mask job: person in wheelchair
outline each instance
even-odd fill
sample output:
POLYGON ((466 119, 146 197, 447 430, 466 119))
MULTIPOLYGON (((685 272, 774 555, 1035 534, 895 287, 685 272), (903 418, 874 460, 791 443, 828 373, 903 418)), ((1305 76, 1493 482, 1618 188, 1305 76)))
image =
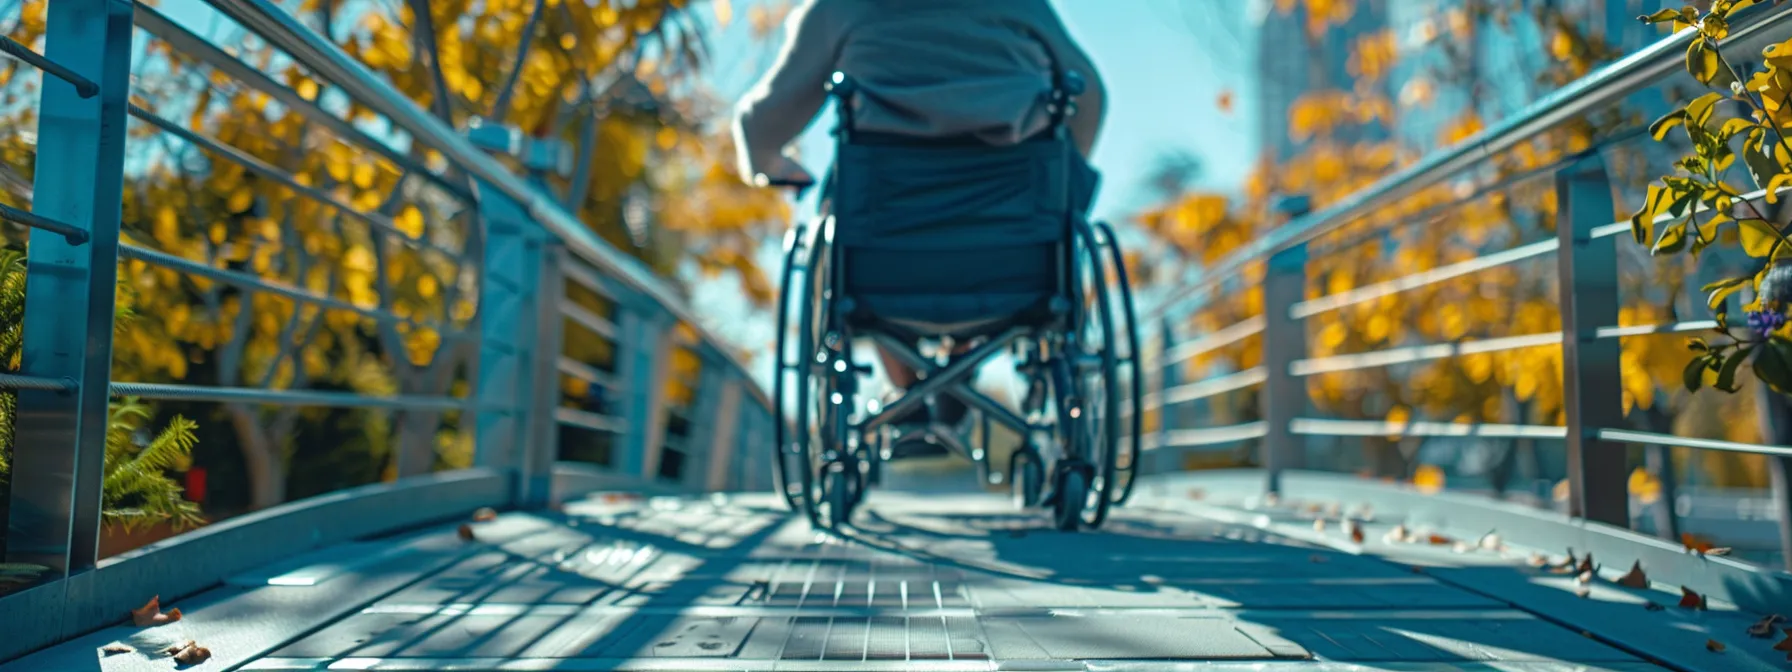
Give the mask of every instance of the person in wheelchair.
POLYGON ((984 484, 998 482, 990 471, 991 425, 1001 425, 1020 437, 1006 479, 1021 507, 1050 506, 1059 529, 1100 526, 1110 506, 1126 500, 1136 459, 1120 460, 1120 362, 1116 324, 1124 320, 1133 404, 1131 454, 1137 455, 1139 381, 1130 299, 1111 229, 1087 219, 1100 177, 1088 163, 1105 115, 1105 91, 1095 68, 1046 0, 808 0, 790 14, 786 46, 769 73, 740 102, 734 128, 741 174, 750 184, 807 189, 816 180, 784 151, 833 97, 839 117, 836 158, 822 186, 822 217, 812 229, 799 224, 788 237, 779 311, 775 404, 796 412, 793 424, 779 423, 774 473, 786 502, 805 511, 814 525, 846 523, 886 459, 953 451, 973 461, 984 484), (1027 393, 1013 406, 996 402, 970 385, 979 365, 1004 353, 1013 357, 1027 393), (872 341, 898 394, 881 405, 858 398, 858 376, 870 370, 852 354, 860 339, 872 341), (984 426, 974 447, 965 423, 971 409, 984 426), (1120 310, 1108 292, 1109 270, 1119 279, 1120 310), (924 354, 922 344, 938 344, 937 354, 924 354))
MULTIPOLYGON (((1064 121, 1081 159, 1093 151, 1105 112, 1105 91, 1093 63, 1070 35, 1048 0, 807 0, 788 15, 786 44, 770 71, 739 103, 734 131, 741 176, 755 185, 812 185, 816 180, 784 151, 818 115, 827 100, 829 80, 838 72, 854 82, 859 91, 852 113, 856 143, 885 145, 930 144, 1009 146, 1049 139, 1055 126, 1049 93, 1059 72, 1075 73, 1085 81, 1076 116, 1064 121)), ((957 397, 944 396, 914 410, 899 422, 909 425, 935 423, 959 428, 968 409, 957 397)), ((907 389, 916 382, 916 371, 881 347, 880 360, 894 388, 907 389)), ((942 451, 931 443, 900 442, 895 451, 898 457, 942 451)), ((831 193, 823 193, 823 217, 831 205, 831 193)))

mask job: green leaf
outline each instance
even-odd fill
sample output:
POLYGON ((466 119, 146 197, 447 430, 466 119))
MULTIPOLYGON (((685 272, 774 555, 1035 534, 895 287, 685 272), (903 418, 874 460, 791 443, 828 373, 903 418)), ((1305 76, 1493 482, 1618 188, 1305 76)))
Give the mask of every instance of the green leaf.
POLYGON ((1695 190, 1684 192, 1672 203, 1669 206, 1667 213, 1673 217, 1678 218, 1688 215, 1692 205, 1699 201, 1698 197, 1701 192, 1695 190))
POLYGON ((1686 221, 1679 221, 1664 228, 1660 236, 1651 250, 1651 254, 1670 253, 1678 253, 1686 244, 1685 235, 1687 225, 1686 221))
POLYGON ((1778 201, 1779 193, 1782 189, 1788 186, 1792 186, 1792 173, 1781 173, 1775 175, 1764 188, 1765 192, 1765 199, 1770 205, 1778 201))
POLYGON ((1704 298, 1704 303, 1712 308, 1717 308, 1718 303, 1723 303, 1725 299, 1755 280, 1752 276, 1742 276, 1742 278, 1727 278, 1700 288, 1701 292, 1710 292, 1710 296, 1704 298))
POLYGON ((1726 142, 1730 139, 1748 130, 1756 128, 1760 128, 1760 125, 1750 119, 1738 117, 1726 120, 1724 124, 1720 127, 1717 133, 1718 137, 1726 142))
POLYGON ((1716 92, 1709 92, 1688 103, 1685 108, 1687 123, 1703 127, 1708 122, 1715 111, 1715 106, 1718 101, 1722 100, 1723 96, 1716 92))
POLYGON ((1702 357, 1694 357, 1686 366, 1683 371, 1683 383, 1688 392, 1697 392, 1702 386, 1704 373, 1708 368, 1706 359, 1702 357))
POLYGON ((1735 381, 1737 371, 1742 363, 1748 358, 1751 348, 1746 346, 1730 353, 1719 369, 1718 374, 1714 387, 1727 392, 1733 393, 1740 390, 1735 381))
POLYGON ((1631 218, 1631 230, 1634 240, 1639 244, 1644 244, 1650 239, 1652 226, 1654 220, 1664 208, 1675 192, 1660 186, 1651 184, 1648 188, 1647 196, 1641 209, 1634 213, 1631 218))
POLYGON ((1756 4, 1756 0, 1735 0, 1728 5, 1724 15, 1726 19, 1738 12, 1756 4))
POLYGON ((1664 9, 1649 15, 1638 16, 1638 20, 1647 24, 1653 24, 1678 20, 1681 15, 1679 10, 1669 9, 1664 9))
POLYGON ((1720 66, 1717 53, 1709 48, 1707 40, 1703 37, 1697 37, 1690 43, 1686 53, 1685 62, 1687 71, 1700 83, 1710 85, 1717 76, 1720 66))
POLYGON ((1745 252, 1752 257, 1759 258, 1767 257, 1772 254, 1776 246, 1785 242, 1785 238, 1769 223, 1761 219, 1751 218, 1738 221, 1741 242, 1745 252))
POLYGON ((1706 352, 1710 350, 1710 345, 1700 338, 1693 338, 1688 341, 1688 349, 1695 352, 1706 352))
POLYGON ((1765 145, 1767 129, 1758 125, 1749 130, 1743 145, 1743 159, 1753 181, 1758 188, 1766 189, 1773 177, 1781 173, 1777 160, 1766 154, 1765 145))
POLYGON ((1657 119, 1650 125, 1648 130, 1653 138, 1658 141, 1665 140, 1666 136, 1674 127, 1682 125, 1686 122, 1689 113, 1684 109, 1677 109, 1657 119))
POLYGON ((1792 393, 1792 345, 1778 338, 1770 338, 1768 342, 1758 348, 1753 364, 1755 376, 1775 391, 1783 394, 1792 393))
POLYGON ((1733 164, 1736 156, 1733 150, 1726 144, 1720 144, 1716 147, 1712 161, 1714 170, 1720 172, 1728 170, 1733 164))

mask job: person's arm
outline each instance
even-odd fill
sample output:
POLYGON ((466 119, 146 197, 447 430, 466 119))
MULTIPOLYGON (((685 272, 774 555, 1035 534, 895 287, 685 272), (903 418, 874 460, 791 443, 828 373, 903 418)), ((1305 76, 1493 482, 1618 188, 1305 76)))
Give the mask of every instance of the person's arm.
POLYGON ((1044 24, 1047 30, 1043 37, 1050 42, 1049 46, 1063 69, 1077 72, 1086 81, 1086 90, 1077 100, 1077 114, 1068 121, 1071 136, 1085 157, 1091 157, 1105 119, 1106 109, 1106 95, 1105 84, 1092 60, 1073 38, 1057 13, 1047 1, 1038 0, 1038 8, 1048 17, 1044 24))
POLYGON ((773 180, 798 178, 807 175, 783 154, 784 148, 803 132, 822 108, 827 99, 826 84, 835 68, 838 49, 844 26, 838 15, 838 0, 807 0, 789 14, 785 44, 770 71, 737 104, 734 131, 740 177, 751 184, 762 174, 773 180))

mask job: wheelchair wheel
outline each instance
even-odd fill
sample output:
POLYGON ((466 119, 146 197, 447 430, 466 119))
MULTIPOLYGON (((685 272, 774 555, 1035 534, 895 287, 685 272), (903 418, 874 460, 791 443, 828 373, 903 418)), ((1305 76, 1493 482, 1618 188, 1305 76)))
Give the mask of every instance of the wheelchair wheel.
POLYGON ((988 414, 977 411, 979 418, 979 430, 976 441, 972 443, 971 456, 974 462, 975 470, 979 488, 988 488, 991 484, 991 477, 993 469, 991 462, 992 434, 992 421, 988 414))
MULTIPOLYGON (((1060 416, 1071 457, 1090 468, 1078 483, 1097 497, 1079 507, 1082 523, 1094 529, 1104 523, 1110 507, 1117 498, 1113 491, 1120 489, 1118 478, 1119 428, 1119 381, 1113 300, 1105 289, 1104 261, 1092 228, 1083 226, 1081 247, 1087 257, 1088 265, 1079 281, 1084 294, 1074 331, 1066 342, 1068 363, 1058 367, 1064 383, 1057 387, 1070 395, 1072 403, 1059 402, 1068 409, 1060 416)), ((1058 499, 1070 507, 1084 501, 1067 492, 1058 499)), ((1061 484, 1069 486, 1074 480, 1060 473, 1061 484)))
MULTIPOLYGON (((1054 506, 1053 517, 1055 526, 1062 531, 1074 531, 1086 523, 1085 513, 1089 507, 1090 493, 1086 472, 1080 469, 1061 469, 1057 487, 1058 495, 1054 506)), ((1098 507, 1105 503, 1106 497, 1097 496, 1098 507)))
POLYGON ((1123 255, 1112 227, 1105 222, 1095 224, 1098 234, 1107 250, 1118 292, 1117 324, 1124 324, 1124 337, 1120 342, 1125 345, 1125 357, 1117 357, 1117 364, 1125 370, 1128 387, 1124 405, 1130 413, 1121 413, 1127 417, 1125 439, 1121 443, 1122 450, 1118 456, 1116 477, 1120 487, 1109 490, 1114 504, 1123 504, 1130 498, 1138 477, 1138 466, 1143 457, 1143 424, 1144 372, 1140 357, 1140 349, 1137 319, 1130 283, 1123 255))
POLYGON ((1008 474, 1011 495, 1018 509, 1027 509, 1038 505, 1044 489, 1045 475, 1043 463, 1040 456, 1029 447, 1016 452, 1010 460, 1008 474))
POLYGON ((797 310, 797 325, 806 325, 810 319, 810 302, 804 301, 792 305, 793 297, 805 297, 813 294, 813 273, 804 273, 803 287, 793 287, 793 277, 803 264, 805 227, 799 223, 787 233, 784 243, 784 262, 781 274, 779 301, 775 309, 776 333, 775 371, 773 376, 774 426, 773 484, 791 511, 801 510, 810 485, 806 440, 809 430, 800 410, 794 426, 784 418, 784 413, 793 407, 801 409, 806 407, 807 372, 805 356, 801 354, 808 342, 800 335, 792 339, 789 311, 797 310), (794 385, 786 385, 786 377, 793 374, 797 377, 794 385))
POLYGON ((860 463, 863 467, 864 481, 867 486, 876 486, 881 482, 882 450, 882 438, 863 445, 856 453, 860 463))
POLYGON ((858 474, 850 463, 834 462, 829 464, 822 481, 822 497, 825 501, 826 509, 826 526, 830 529, 837 529, 849 524, 852 512, 863 494, 858 482, 858 474))

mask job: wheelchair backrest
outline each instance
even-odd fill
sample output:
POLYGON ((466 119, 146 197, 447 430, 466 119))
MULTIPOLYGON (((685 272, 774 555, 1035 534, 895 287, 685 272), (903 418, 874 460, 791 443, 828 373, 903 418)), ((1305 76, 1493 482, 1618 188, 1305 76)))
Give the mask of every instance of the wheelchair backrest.
POLYGON ((1045 305, 1052 297, 1071 297, 1075 230, 1084 220, 1099 178, 1074 145, 1062 121, 1074 111, 1075 76, 1055 78, 1058 84, 1051 93, 1053 125, 1030 141, 1012 145, 988 145, 972 139, 908 139, 857 133, 851 128, 851 83, 837 74, 833 89, 842 118, 836 132, 838 150, 830 179, 833 221, 829 253, 835 286, 856 305, 890 318, 937 323, 962 323, 1045 305))

